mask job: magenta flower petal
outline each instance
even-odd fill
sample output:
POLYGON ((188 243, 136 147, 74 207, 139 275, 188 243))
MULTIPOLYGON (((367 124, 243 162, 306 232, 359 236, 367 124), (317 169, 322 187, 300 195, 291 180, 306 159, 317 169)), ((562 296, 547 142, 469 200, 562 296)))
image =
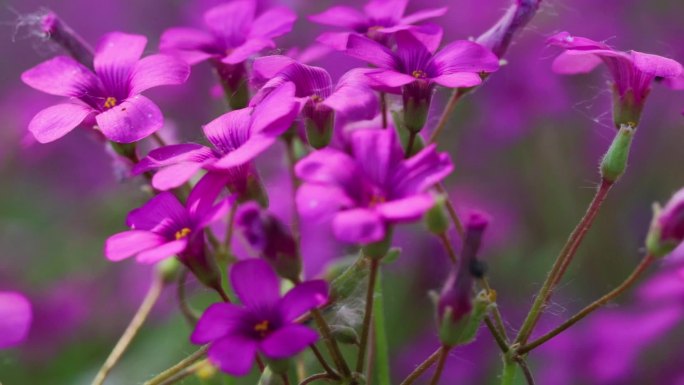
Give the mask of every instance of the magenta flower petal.
POLYGON ((244 337, 240 335, 231 335, 220 339, 211 344, 207 354, 211 362, 224 372, 236 376, 242 376, 248 374, 252 366, 255 359, 258 343, 255 341, 244 337))
POLYGON ((133 256, 141 252, 161 245, 166 242, 166 238, 156 233, 144 230, 132 230, 116 234, 108 238, 105 243, 104 255, 111 261, 119 261, 133 256))
POLYGON ((413 24, 417 22, 441 16, 447 13, 448 7, 442 7, 440 8, 427 9, 420 11, 416 12, 409 15, 404 16, 401 20, 401 24, 413 24))
POLYGON ((204 14, 204 19, 205 23, 216 37, 218 36, 226 40, 226 42, 233 46, 244 40, 246 35, 250 31, 250 26, 254 19, 256 9, 256 3, 252 0, 237 0, 228 3, 222 4, 211 9, 204 14))
POLYGON ((262 133, 272 136, 278 136, 282 134, 289 128, 299 111, 299 105, 294 101, 295 91, 295 85, 291 82, 286 82, 270 93, 260 103, 255 106, 252 116, 251 130, 251 134, 262 133))
POLYGON ((33 315, 30 302, 22 295, 15 292, 0 292, 0 349, 10 348, 19 344, 25 340, 28 334, 33 315))
POLYGON ((364 12, 373 19, 379 21, 387 21, 398 22, 404 13, 408 4, 408 0, 370 0, 364 7, 364 12))
POLYGON ((441 74, 451 74, 459 72, 493 72, 499 69, 499 59, 488 49, 476 43, 462 40, 451 43, 446 46, 433 57, 432 61, 435 65, 441 74))
POLYGON ((291 31, 294 23, 296 21, 297 17, 296 13, 285 7, 276 7, 265 11, 254 20, 252 26, 252 35, 258 34, 260 36, 271 38, 277 37, 285 34, 291 31))
POLYGON ((396 92, 399 93, 400 92, 399 87, 412 83, 416 80, 413 76, 392 70, 372 70, 367 73, 367 76, 377 83, 390 88, 398 88, 396 92))
POLYGON ((93 112, 92 108, 83 105, 70 103, 65 103, 49 107, 39 112, 31 121, 28 128, 39 143, 48 143, 58 139, 65 135, 82 123, 85 118, 89 116, 93 112))
POLYGON ((282 299, 280 304, 283 314, 285 322, 291 322, 307 312, 324 304, 328 301, 328 286, 326 282, 322 280, 313 280, 299 284, 289 291, 282 299))
POLYGON ((188 211, 193 217, 204 217, 204 214, 209 212, 215 208, 213 205, 214 201, 225 188, 230 178, 230 175, 212 172, 207 172, 196 184, 188 197, 186 205, 187 205, 188 211))
POLYGON ((146 137, 160 129, 163 125, 163 116, 157 105, 147 98, 141 95, 136 95, 109 109, 97 115, 96 119, 98 126, 107 137, 113 141, 121 143, 131 143, 137 141, 146 137))
POLYGON ((204 134, 213 145, 224 153, 228 153, 241 146, 244 142, 248 140, 250 131, 251 109, 250 108, 231 111, 215 119, 203 127, 204 134))
POLYGON ((389 133, 385 130, 361 130, 354 132, 351 136, 351 143, 353 156, 364 173, 367 176, 378 186, 384 186, 393 171, 394 167, 400 163, 404 158, 404 153, 399 144, 397 136, 393 133, 389 133))
POLYGON ((370 243, 379 241, 383 239, 385 235, 385 226, 379 214, 372 210, 358 208, 339 212, 333 219, 333 230, 336 237, 343 241, 355 243, 370 243))
POLYGON ((397 64, 393 53, 386 47, 372 40, 362 37, 354 35, 350 35, 348 40, 346 53, 351 56, 368 62, 382 68, 396 68, 397 64))
POLYGON ((367 69, 353 69, 344 74, 339 80, 335 89, 331 95, 325 99, 322 103, 336 111, 342 116, 354 119, 362 119, 369 120, 373 118, 377 115, 379 108, 378 96, 368 86, 368 81, 366 75, 371 70, 367 69))
POLYGON ((427 193, 415 195, 406 198, 394 200, 380 204, 374 209, 384 218, 391 221, 414 221, 420 219, 424 213, 434 206, 435 201, 431 194, 427 193))
POLYGON ((95 72, 102 81, 106 89, 113 93, 112 96, 118 99, 128 96, 128 87, 130 74, 141 56, 147 43, 147 38, 142 35, 136 35, 117 32, 113 32, 104 36, 100 41, 96 49, 94 61, 95 72))
POLYGON ((152 186, 156 189, 162 191, 167 191, 179 187, 185 183, 203 167, 203 163, 187 162, 182 162, 162 168, 152 177, 152 186))
POLYGON ((643 53, 636 51, 631 51, 634 66, 643 72, 659 77, 668 78, 672 78, 676 77, 682 73, 682 65, 678 62, 674 60, 660 56, 651 54, 643 53))
POLYGON ((335 50, 342 51, 346 49, 348 42, 351 33, 345 32, 327 32, 320 35, 316 38, 316 42, 329 47, 335 50))
POLYGON ((184 83, 187 79, 190 73, 190 68, 185 62, 178 58, 168 55, 159 54, 145 57, 136 63, 131 76, 131 89, 130 93, 134 95, 151 88, 163 85, 175 85, 184 83))
POLYGON ((288 56, 280 55, 270 55, 261 57, 255 59, 253 65, 253 80, 259 83, 265 83, 269 80, 274 77, 286 67, 296 62, 297 61, 288 56))
POLYGON ((35 89, 49 94, 61 96, 81 97, 98 84, 98 80, 90 70, 70 57, 64 56, 58 56, 34 67, 22 73, 21 80, 26 84, 35 89))
POLYGON ((273 359, 283 359, 297 354, 305 349, 311 344, 315 343, 318 339, 318 334, 313 330, 305 326, 297 324, 290 324, 275 331, 260 343, 260 349, 266 357, 273 359))
POLYGON ((308 19, 313 22, 320 24, 347 28, 352 30, 365 24, 366 18, 364 14, 353 8, 345 6, 334 6, 319 14, 309 16, 308 19))
POLYGON ((396 197, 404 197, 424 191, 442 180, 453 171, 453 165, 447 154, 437 152, 434 144, 427 147, 414 156, 410 158, 398 169, 392 182, 394 193, 396 197))
POLYGON ((223 63, 230 64, 237 64, 242 62, 249 58, 249 57, 266 48, 275 48, 275 43, 269 38, 256 37, 248 40, 244 43, 232 49, 230 53, 221 60, 223 63))
POLYGON ((350 156, 342 152, 329 149, 324 149, 315 152, 298 162, 295 168, 296 175, 301 179, 311 183, 331 184, 339 186, 348 194, 358 189, 358 180, 359 166, 350 156))
POLYGON ((473 73, 465 72, 456 73, 441 75, 432 79, 436 83, 445 87, 453 88, 464 87, 472 87, 481 84, 482 80, 480 75, 473 73))
POLYGON ((212 168, 219 169, 230 169, 247 163, 274 144, 277 139, 276 137, 265 136, 261 135, 252 136, 252 137, 238 148, 223 156, 219 160, 212 164, 212 168))
POLYGON ((208 33, 197 29, 181 27, 176 27, 165 30, 161 36, 159 46, 160 51, 166 53, 172 53, 177 55, 191 65, 207 59, 215 55, 210 52, 211 48, 214 44, 214 37, 208 33))
POLYGON ((266 261, 259 259, 253 259, 234 264, 230 271, 230 279, 236 294, 242 303, 246 306, 252 308, 252 307, 269 306, 274 304, 280 299, 280 287, 278 278, 273 270, 266 261))
POLYGON ((207 308, 198 322, 190 338, 191 342, 195 344, 204 344, 221 338, 227 335, 236 332, 240 325, 240 320, 245 317, 245 310, 237 305, 225 303, 216 303, 207 308))
POLYGON ((599 65, 602 63, 601 58, 595 55, 590 51, 565 51, 555 58, 552 64, 552 71, 559 74, 577 74, 588 73, 594 70, 599 65))
POLYGON ((324 221, 331 218, 335 213, 341 209, 354 206, 354 201, 340 188, 327 185, 320 185, 312 183, 306 183, 297 190, 296 197, 296 204, 298 211, 303 217, 314 219, 318 221, 324 221))
POLYGON ((141 252, 137 255, 136 260, 137 262, 145 264, 152 264, 167 258, 178 254, 185 250, 188 244, 188 238, 182 238, 182 239, 171 241, 166 243, 141 252))
POLYGON ((185 209, 171 192, 163 192, 149 200, 146 204, 139 208, 131 211, 127 217, 126 224, 134 230, 145 230, 157 233, 164 233, 168 228, 174 224, 170 222, 184 223, 189 221, 188 215, 185 209))
POLYGON ((161 167, 173 165, 182 162, 194 162, 201 163, 213 157, 213 151, 207 147, 194 143, 179 144, 164 146, 150 151, 146 157, 142 159, 139 163, 135 165, 132 171, 135 175, 161 167))

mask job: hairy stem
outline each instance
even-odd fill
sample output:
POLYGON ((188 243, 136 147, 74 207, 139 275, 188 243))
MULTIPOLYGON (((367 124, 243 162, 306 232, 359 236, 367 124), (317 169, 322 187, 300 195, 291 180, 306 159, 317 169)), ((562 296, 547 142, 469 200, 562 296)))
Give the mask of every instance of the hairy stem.
POLYGON ((440 352, 436 369, 430 382, 430 385, 438 385, 440 379, 450 350, 450 347, 446 346, 443 346, 440 352))
POLYGON ((173 366, 167 369, 156 376, 150 380, 144 383, 144 385, 159 385, 164 383, 167 379, 171 378, 180 372, 196 363, 198 361, 204 358, 208 349, 208 345, 205 345, 196 351, 173 366))
POLYGON ((443 346, 441 346, 434 352, 408 375, 401 383, 401 385, 411 385, 426 371, 437 361, 442 353, 443 346))
POLYGON ((313 343, 310 347, 315 356, 323 368, 326 372, 328 376, 328 377, 338 379, 339 375, 331 368, 321 353, 318 349, 313 343))

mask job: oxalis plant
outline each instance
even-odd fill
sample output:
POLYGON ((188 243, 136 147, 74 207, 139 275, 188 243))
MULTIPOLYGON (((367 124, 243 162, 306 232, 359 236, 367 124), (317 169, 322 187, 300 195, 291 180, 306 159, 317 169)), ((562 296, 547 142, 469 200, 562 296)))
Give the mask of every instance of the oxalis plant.
MULTIPOLYGON (((535 384, 535 374, 526 361, 536 350, 636 285, 649 267, 672 252, 684 240, 684 188, 662 206, 655 205, 650 229, 644 229, 643 259, 622 282, 546 333, 533 333, 612 188, 626 171, 630 149, 654 80, 678 87, 683 67, 672 59, 635 51, 619 51, 604 43, 560 31, 545 41, 559 53, 550 66, 561 75, 587 73, 601 66, 609 71, 615 136, 599 160, 596 193, 556 257, 547 260, 550 267, 519 326, 504 318, 497 304, 501 297, 478 254, 491 217, 477 210, 460 217, 442 181, 456 172, 449 153, 438 150, 441 134, 448 129, 458 103, 486 83, 496 82, 497 72, 506 72, 504 57, 513 39, 535 16, 542 0, 516 0, 490 29, 474 39, 444 41, 442 27, 429 21, 446 14, 447 8, 433 8, 405 14, 406 0, 371 0, 361 10, 340 4, 307 18, 311 22, 337 28, 316 38, 328 50, 367 62, 334 79, 325 68, 308 65, 304 52, 275 50, 275 39, 290 32, 298 16, 284 5, 257 9, 255 1, 232 0, 208 9, 199 25, 168 28, 160 37, 159 53, 148 54, 147 37, 123 32, 107 33, 93 49, 52 11, 38 12, 32 27, 64 52, 23 72, 21 81, 35 90, 64 98, 34 115, 27 128, 39 143, 55 142, 79 126, 101 141, 118 164, 144 183, 149 200, 128 213, 124 229, 106 239, 103 256, 114 263, 156 264, 147 295, 93 380, 94 385, 104 384, 145 322, 163 291, 177 287, 176 302, 189 326, 187 334, 178 336, 198 346, 195 352, 156 375, 129 381, 151 385, 174 384, 194 375, 206 384, 242 384, 258 369, 258 385, 295 384, 386 385, 439 384, 450 353, 479 338, 491 339, 501 351, 500 385, 535 384), (394 243, 403 224, 419 221, 442 244, 450 266, 443 283, 433 282, 433 309, 405 308, 405 312, 433 312, 439 345, 404 378, 393 378, 387 329, 384 313, 382 275, 401 253, 394 243), (164 125, 163 111, 143 93, 152 88, 186 83, 193 65, 209 62, 196 71, 213 69, 230 111, 196 129, 202 143, 167 143, 158 132, 164 125), (303 275, 302 225, 307 222, 331 229, 339 261, 321 277, 303 275), (268 191, 256 165, 256 158, 280 146, 285 149, 287 167, 278 170, 290 180, 291 191, 268 191), (190 276, 214 293, 212 305, 199 309, 183 292, 190 276), (269 201, 286 201, 293 218, 285 222, 269 210, 269 201), (438 88, 453 90, 442 112, 430 106, 438 88), (145 155, 138 144, 142 142, 150 149, 145 155)), ((31 306, 19 292, 1 292, 0 307, 0 347, 15 346, 25 338, 31 319, 31 306)))

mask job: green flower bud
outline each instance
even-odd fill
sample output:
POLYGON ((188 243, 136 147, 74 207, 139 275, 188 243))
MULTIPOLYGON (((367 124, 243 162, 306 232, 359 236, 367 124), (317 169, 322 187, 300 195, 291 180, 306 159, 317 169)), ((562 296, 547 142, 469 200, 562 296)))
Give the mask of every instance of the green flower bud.
POLYGON ((450 222, 445 210, 445 200, 443 196, 438 196, 435 200, 434 206, 426 213, 424 217, 424 221, 429 231, 436 235, 440 235, 446 233, 450 226, 450 222))
POLYGON ((622 125, 619 130, 601 162, 600 167, 601 174, 604 180, 612 183, 616 182, 626 169, 630 148, 635 131, 635 126, 629 125, 622 125))

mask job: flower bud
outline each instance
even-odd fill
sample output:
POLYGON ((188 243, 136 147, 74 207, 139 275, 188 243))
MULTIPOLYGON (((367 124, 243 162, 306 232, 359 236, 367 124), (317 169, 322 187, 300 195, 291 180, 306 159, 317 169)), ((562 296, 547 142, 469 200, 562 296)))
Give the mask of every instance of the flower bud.
POLYGON ((367 257, 371 259, 379 260, 383 258, 389 251, 391 246, 393 235, 393 227, 388 226, 386 230, 385 237, 381 240, 373 243, 367 244, 362 247, 363 254, 367 257))
POLYGON ((539 8, 541 0, 515 0, 513 5, 510 6, 506 12, 493 27, 476 39, 476 42, 490 49, 499 58, 503 57, 511 42, 516 33, 527 25, 534 16, 539 8))
POLYGON ((221 273, 215 259, 210 256, 206 249, 206 244, 203 231, 190 234, 186 249, 178 255, 180 262, 184 264, 202 284, 219 292, 222 292, 221 273))
POLYGON ((59 45, 73 58, 88 68, 93 68, 94 55, 93 50, 90 46, 55 14, 51 11, 47 11, 40 16, 41 32, 48 38, 59 45))
MULTIPOLYGON (((392 117, 395 129, 401 142, 402 148, 406 149, 408 145, 410 133, 405 127, 403 114, 396 111, 392 111, 392 117)), ((410 152, 407 155, 408 158, 413 156, 425 148, 425 142, 424 138, 420 135, 415 135, 413 145, 410 152)))
POLYGON ((439 324, 441 342, 448 346, 469 342, 474 337, 474 333, 484 317, 491 301, 485 293, 474 296, 473 290, 474 286, 474 277, 470 271, 470 266, 475 262, 483 234, 488 224, 487 217, 479 213, 474 213, 470 217, 466 226, 466 231, 459 266, 453 268, 439 296, 437 307, 437 316, 439 324))
POLYGON ((307 138, 310 145, 316 149, 320 149, 325 147, 331 142, 335 118, 334 110, 327 106, 320 103, 323 99, 314 95, 304 108, 303 113, 305 117, 305 123, 307 138))
POLYGON ((354 328, 348 326, 338 325, 332 325, 331 328, 332 334, 335 339, 341 343, 354 345, 359 343, 359 337, 357 333, 354 328))
POLYGON ((433 207, 425 213, 424 220, 428 230, 434 234, 439 235, 446 233, 449 228, 450 222, 448 217, 445 211, 445 201, 444 197, 440 196, 435 199, 435 203, 433 207))
POLYGON ((157 264, 156 268, 157 270, 157 275, 158 273, 166 284, 173 282, 177 278, 180 267, 180 264, 178 260, 174 258, 167 258, 157 264))
POLYGON ((605 181, 615 183, 624 172, 626 168, 630 149, 633 136, 635 132, 635 126, 629 125, 622 125, 619 130, 609 148, 603 158, 600 165, 601 176, 605 181))
POLYGON ((646 246, 649 254, 655 257, 662 257, 668 254, 677 247, 684 241, 684 188, 675 193, 668 203, 661 209, 656 203, 654 206, 654 214, 653 218, 646 242, 646 246))
POLYGON ((635 91, 632 89, 627 90, 621 95, 617 86, 613 84, 613 118, 615 127, 619 129, 623 125, 634 127, 638 125, 642 111, 644 106, 644 102, 650 91, 650 89, 644 90, 641 101, 638 101, 635 95, 635 91))
POLYGON ((402 92, 404 112, 403 122, 408 131, 414 134, 419 132, 424 128, 428 114, 434 86, 429 83, 425 80, 419 78, 420 74, 414 74, 417 78, 417 80, 403 87, 402 92))
POLYGON ((236 222, 237 226, 242 229, 244 235, 251 246, 260 253, 260 256, 268 261, 280 276, 293 281, 297 281, 301 272, 302 267, 295 240, 289 230, 274 216, 267 211, 263 211, 254 203, 244 205, 237 217, 236 222))

